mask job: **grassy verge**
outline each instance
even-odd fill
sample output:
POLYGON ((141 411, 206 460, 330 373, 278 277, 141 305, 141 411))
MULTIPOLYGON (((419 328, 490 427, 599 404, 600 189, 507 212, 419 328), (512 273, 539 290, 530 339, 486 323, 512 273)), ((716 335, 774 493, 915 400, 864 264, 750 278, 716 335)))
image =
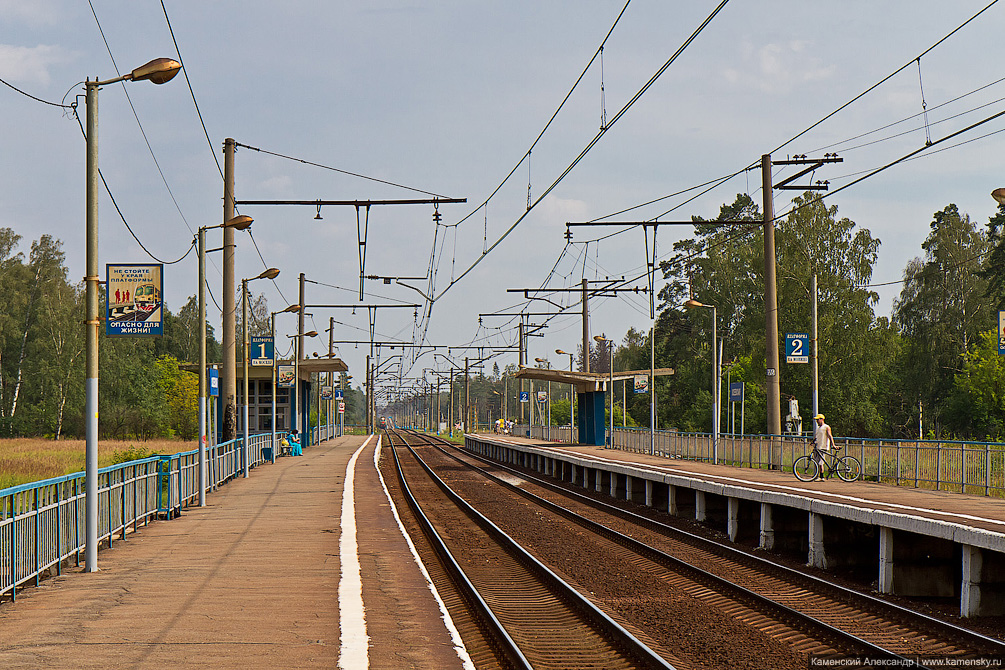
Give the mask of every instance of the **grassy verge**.
MULTIPOLYGON (((0 489, 81 471, 85 470, 85 440, 66 440, 56 441, 37 438, 15 438, 11 439, 0 439, 0 489)), ((196 442, 185 442, 178 440, 126 441, 99 441, 98 448, 99 468, 156 453, 169 454, 196 448, 196 442)))

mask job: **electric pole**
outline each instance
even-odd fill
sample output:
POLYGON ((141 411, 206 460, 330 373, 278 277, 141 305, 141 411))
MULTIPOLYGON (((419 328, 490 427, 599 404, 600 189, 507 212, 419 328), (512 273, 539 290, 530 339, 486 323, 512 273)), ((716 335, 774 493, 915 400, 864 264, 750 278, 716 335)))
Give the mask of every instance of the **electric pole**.
MULTIPOLYGON (((236 335, 235 312, 235 274, 234 267, 235 257, 234 228, 223 226, 223 302, 222 363, 221 396, 223 415, 222 437, 225 442, 237 438, 236 423, 236 335)), ((235 217, 235 206, 234 189, 235 185, 234 168, 235 141, 228 137, 224 143, 224 203, 223 222, 229 221, 235 217)))
POLYGON ((809 158, 805 155, 795 155, 790 159, 773 162, 769 153, 761 156, 764 231, 766 346, 766 392, 768 433, 773 437, 769 466, 774 469, 780 469, 782 464, 781 443, 781 416, 778 323, 777 316, 776 262, 774 236, 774 223, 773 190, 828 190, 828 181, 819 181, 810 184, 794 185, 793 181, 820 168, 826 163, 835 163, 844 161, 835 154, 828 153, 822 158, 809 158), (806 166, 802 170, 778 183, 773 185, 772 165, 789 165, 806 166))

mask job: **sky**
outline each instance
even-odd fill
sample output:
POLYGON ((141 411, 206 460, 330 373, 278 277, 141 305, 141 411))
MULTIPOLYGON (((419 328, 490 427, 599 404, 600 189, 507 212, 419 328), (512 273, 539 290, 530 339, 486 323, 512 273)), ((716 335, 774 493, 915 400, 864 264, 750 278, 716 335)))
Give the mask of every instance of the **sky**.
MULTIPOLYGON (((882 241, 873 277, 877 315, 890 315, 905 265, 921 251, 933 214, 952 202, 983 227, 996 208, 989 191, 1005 184, 1005 116, 943 142, 939 139, 1005 110, 1001 64, 1005 2, 894 0, 810 3, 791 0, 729 1, 637 99, 637 95, 716 9, 718 1, 654 2, 614 0, 462 2, 456 0, 331 2, 34 0, 0 0, 0 79, 48 103, 73 104, 84 118, 83 79, 109 79, 160 56, 182 60, 186 73, 161 86, 140 82, 104 86, 99 97, 99 163, 116 203, 146 252, 130 234, 106 193, 100 200, 99 257, 105 263, 174 262, 188 251, 197 228, 222 222, 222 147, 225 137, 261 151, 240 147, 235 162, 237 200, 370 200, 466 198, 465 204, 440 204, 438 226, 430 204, 372 206, 367 220, 366 275, 424 278, 398 284, 367 280, 361 303, 356 208, 285 206, 239 206, 256 220, 250 233, 237 232, 237 279, 277 267, 280 277, 250 284, 275 312, 298 300, 298 274, 305 273, 307 304, 424 305, 376 310, 375 339, 448 345, 454 363, 498 347, 516 345, 516 319, 478 314, 551 308, 506 289, 577 287, 583 278, 644 277, 646 250, 639 228, 599 241, 615 228, 578 228, 567 245, 565 222, 590 220, 663 198, 608 220, 712 218, 741 192, 761 203, 760 173, 743 171, 769 151, 775 158, 838 151, 845 161, 814 173, 836 189, 933 141, 928 151, 832 196, 827 203, 882 241), (989 4, 989 9, 935 48, 929 49, 989 4), (736 173, 714 189, 687 189, 736 173)), ((23 254, 42 233, 62 240, 71 281, 84 275, 84 140, 72 110, 40 102, 0 85, 0 225, 21 234, 23 254)), ((650 324, 647 298, 633 295, 591 301, 591 331, 621 340, 629 329, 646 330, 650 324)), ((369 341, 368 309, 317 307, 306 326, 322 333, 305 351, 327 353, 329 319, 335 319, 335 340, 369 341)), ((554 349, 575 350, 583 329, 576 314, 552 319, 527 354, 567 365, 554 349)), ((166 304, 175 312, 197 291, 197 257, 192 254, 164 268, 166 304)), ((210 254, 208 316, 219 334, 222 275, 219 254, 210 254)), ((336 350, 360 384, 369 345, 340 344, 336 350)), ((658 253, 665 257, 689 228, 660 229, 658 253)), ((427 353, 409 366, 414 379, 426 368, 446 369, 445 359, 427 353)), ((277 348, 282 351, 297 319, 277 315, 277 348)), ((795 192, 775 192, 775 212, 783 213, 795 192)), ((579 297, 555 292, 548 299, 568 306, 579 297)), ((517 363, 515 352, 494 359, 501 366, 517 363)), ((220 246, 222 234, 208 231, 209 248, 220 246)))

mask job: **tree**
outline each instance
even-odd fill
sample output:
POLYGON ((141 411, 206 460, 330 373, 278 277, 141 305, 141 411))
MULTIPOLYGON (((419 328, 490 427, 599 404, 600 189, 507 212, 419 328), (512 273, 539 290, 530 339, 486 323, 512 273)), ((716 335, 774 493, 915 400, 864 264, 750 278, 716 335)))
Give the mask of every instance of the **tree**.
POLYGON ((987 226, 987 235, 990 251, 982 268, 976 273, 987 282, 985 295, 993 300, 993 307, 998 310, 1005 310, 1005 203, 1000 203, 996 214, 989 218, 987 226))
POLYGON ((945 420, 947 425, 957 436, 978 439, 1000 440, 1005 434, 1005 357, 998 354, 998 334, 996 328, 980 333, 979 344, 963 356, 962 371, 954 378, 953 389, 948 402, 945 420))
POLYGON ((934 422, 935 434, 940 435, 945 404, 953 388, 955 378, 962 371, 964 356, 978 340, 979 334, 995 324, 991 307, 984 298, 989 289, 988 281, 979 274, 981 259, 991 249, 988 237, 976 228, 969 216, 960 213, 953 203, 934 215, 930 233, 922 246, 926 257, 913 259, 904 271, 904 287, 894 305, 894 323, 904 339, 904 355, 901 360, 899 389, 912 406, 920 400, 930 409, 926 413, 934 422))
POLYGON ((160 396, 168 409, 167 434, 178 434, 182 439, 189 440, 194 439, 198 433, 197 415, 198 403, 198 377, 193 373, 181 370, 177 359, 168 355, 162 355, 155 360, 156 381, 160 396))
MULTIPOLYGON (((829 423, 842 434, 860 436, 880 434, 885 423, 879 409, 881 390, 878 383, 889 354, 873 310, 879 296, 868 288, 881 242, 847 218, 838 218, 836 206, 827 207, 817 194, 807 193, 794 200, 795 211, 779 225, 776 237, 779 272, 779 329, 780 333, 810 330, 812 297, 810 287, 813 274, 818 276, 818 322, 820 386, 819 408, 826 409, 829 423)), ((812 407, 812 382, 810 366, 793 364, 783 369, 783 394, 798 397, 801 407, 812 407)))
POLYGON ((71 286, 62 282, 51 282, 45 289, 40 301, 39 336, 34 342, 32 356, 34 366, 29 375, 37 396, 34 405, 41 411, 36 431, 51 433, 56 441, 63 435, 68 404, 77 423, 83 424, 84 379, 83 362, 85 346, 84 331, 80 324, 85 313, 83 284, 71 286))
MULTIPOLYGON (((614 343, 607 339, 596 341, 596 346, 591 348, 590 370, 594 373, 609 373, 611 370, 611 360, 610 358, 614 343)), ((601 337, 606 338, 606 335, 602 334, 601 337)))
MULTIPOLYGON (((22 237, 9 228, 0 228, 0 292, 4 297, 4 308, 0 310, 0 417, 9 417, 9 401, 11 382, 7 361, 14 360, 15 356, 12 346, 16 346, 16 337, 19 319, 17 314, 23 314, 25 298, 22 288, 22 279, 24 272, 22 254, 14 252, 22 237)), ((4 421, 5 427, 9 432, 10 426, 8 421, 4 421)))
MULTIPOLYGON (((811 278, 816 273, 819 287, 820 401, 836 429, 846 435, 877 434, 885 424, 879 408, 883 396, 879 383, 887 351, 871 344, 874 338, 885 343, 873 310, 879 296, 867 289, 880 242, 847 218, 838 218, 836 206, 827 207, 817 194, 810 192, 794 199, 794 212, 776 224, 777 282, 779 333, 810 331, 811 278)), ((685 430, 711 429, 712 346, 710 310, 695 310, 685 315, 682 305, 688 297, 715 306, 724 362, 737 361, 733 374, 747 384, 747 427, 766 425, 766 410, 759 405, 765 379, 763 237, 760 229, 740 233, 735 226, 718 226, 695 218, 695 238, 675 244, 676 256, 661 265, 668 282, 660 291, 662 311, 657 326, 657 366, 675 368, 669 399, 660 399, 660 424, 669 421, 685 430)), ((811 382, 809 366, 788 365, 780 370, 783 398, 796 397, 802 407, 811 408, 811 382)), ((723 205, 718 220, 757 220, 760 215, 750 197, 740 194, 732 205, 723 205)))

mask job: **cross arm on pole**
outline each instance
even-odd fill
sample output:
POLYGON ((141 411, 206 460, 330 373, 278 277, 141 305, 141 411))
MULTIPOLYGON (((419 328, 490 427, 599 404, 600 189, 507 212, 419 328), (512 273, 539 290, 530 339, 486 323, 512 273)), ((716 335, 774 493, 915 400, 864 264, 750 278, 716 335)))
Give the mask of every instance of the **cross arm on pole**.
POLYGON ((363 207, 389 205, 448 204, 467 203, 467 198, 427 198, 424 199, 361 200, 326 200, 322 199, 304 200, 243 200, 235 201, 235 205, 254 206, 342 206, 363 207))

